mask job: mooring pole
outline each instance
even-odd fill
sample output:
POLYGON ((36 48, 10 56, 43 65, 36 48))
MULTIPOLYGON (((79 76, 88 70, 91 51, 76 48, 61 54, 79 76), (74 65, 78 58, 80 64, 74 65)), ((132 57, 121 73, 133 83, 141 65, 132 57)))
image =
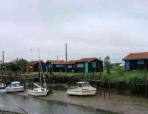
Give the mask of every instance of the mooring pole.
POLYGON ((111 83, 112 82, 108 81, 109 86, 109 98, 111 98, 111 93, 110 92, 111 92, 110 88, 111 90, 111 83))
POLYGON ((147 79, 146 74, 147 76, 146 71, 147 73, 146 68, 146 64, 145 66, 144 74, 145 80, 145 97, 147 97, 147 79))

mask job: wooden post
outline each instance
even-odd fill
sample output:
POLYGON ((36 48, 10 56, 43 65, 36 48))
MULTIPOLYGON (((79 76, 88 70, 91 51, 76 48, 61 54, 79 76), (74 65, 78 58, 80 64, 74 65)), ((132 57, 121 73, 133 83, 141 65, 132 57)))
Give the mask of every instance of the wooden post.
POLYGON ((109 98, 111 98, 110 91, 111 87, 110 86, 110 81, 108 82, 109 86, 109 98))
POLYGON ((102 79, 100 82, 100 95, 102 95, 102 79))
POLYGON ((104 86, 103 91, 104 89, 103 93, 104 91, 104 98, 106 98, 106 96, 105 91, 106 93, 105 89, 106 91, 105 87, 105 83, 104 81, 104 86))
MULTIPOLYGON (((145 77, 145 97, 147 97, 147 77, 146 77, 146 73, 147 71, 146 71, 146 67, 145 67, 145 70, 144 70, 144 77, 145 77)), ((145 65, 146 66, 146 65, 145 65)))

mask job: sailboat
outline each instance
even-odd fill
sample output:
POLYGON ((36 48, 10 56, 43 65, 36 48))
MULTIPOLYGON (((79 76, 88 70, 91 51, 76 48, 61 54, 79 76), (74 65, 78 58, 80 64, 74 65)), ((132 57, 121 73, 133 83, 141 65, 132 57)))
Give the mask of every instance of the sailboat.
MULTIPOLYGON (((39 62, 40 76, 39 74, 40 78, 40 85, 41 83, 41 76, 43 73, 43 77, 45 84, 46 88, 43 87, 35 83, 32 83, 37 87, 32 90, 28 90, 28 94, 32 96, 40 97, 41 96, 47 96, 48 92, 47 88, 46 90, 47 87, 46 82, 44 76, 42 67, 40 59, 40 55, 39 58, 39 62)), ((39 55, 39 51, 38 49, 38 53, 39 55)))
POLYGON ((34 96, 39 96, 37 97, 42 96, 47 96, 48 92, 48 90, 47 89, 42 87, 35 83, 32 83, 38 88, 34 88, 33 90, 28 90, 28 94, 34 96))

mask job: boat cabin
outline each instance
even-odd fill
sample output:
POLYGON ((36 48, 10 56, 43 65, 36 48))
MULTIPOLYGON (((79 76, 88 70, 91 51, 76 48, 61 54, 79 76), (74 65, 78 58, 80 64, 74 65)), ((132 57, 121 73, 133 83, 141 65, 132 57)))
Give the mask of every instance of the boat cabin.
POLYGON ((88 87, 89 85, 89 83, 87 82, 79 82, 77 83, 78 87, 88 87))
POLYGON ((12 87, 19 87, 23 85, 19 82, 15 81, 16 82, 13 82, 9 85, 12 87))

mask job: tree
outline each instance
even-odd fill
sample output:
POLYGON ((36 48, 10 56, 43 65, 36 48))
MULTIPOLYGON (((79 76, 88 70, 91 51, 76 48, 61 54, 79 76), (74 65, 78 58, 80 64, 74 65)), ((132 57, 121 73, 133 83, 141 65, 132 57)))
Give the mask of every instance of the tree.
POLYGON ((121 76, 123 76, 124 73, 121 66, 118 66, 117 69, 117 73, 121 76))
POLYGON ((106 56, 104 60, 104 65, 106 70, 108 74, 111 72, 112 65, 110 61, 110 57, 108 56, 106 56))
POLYGON ((25 67, 27 62, 27 60, 23 59, 17 59, 13 61, 12 61, 9 66, 9 69, 13 71, 20 71, 24 72, 25 71, 25 67))

